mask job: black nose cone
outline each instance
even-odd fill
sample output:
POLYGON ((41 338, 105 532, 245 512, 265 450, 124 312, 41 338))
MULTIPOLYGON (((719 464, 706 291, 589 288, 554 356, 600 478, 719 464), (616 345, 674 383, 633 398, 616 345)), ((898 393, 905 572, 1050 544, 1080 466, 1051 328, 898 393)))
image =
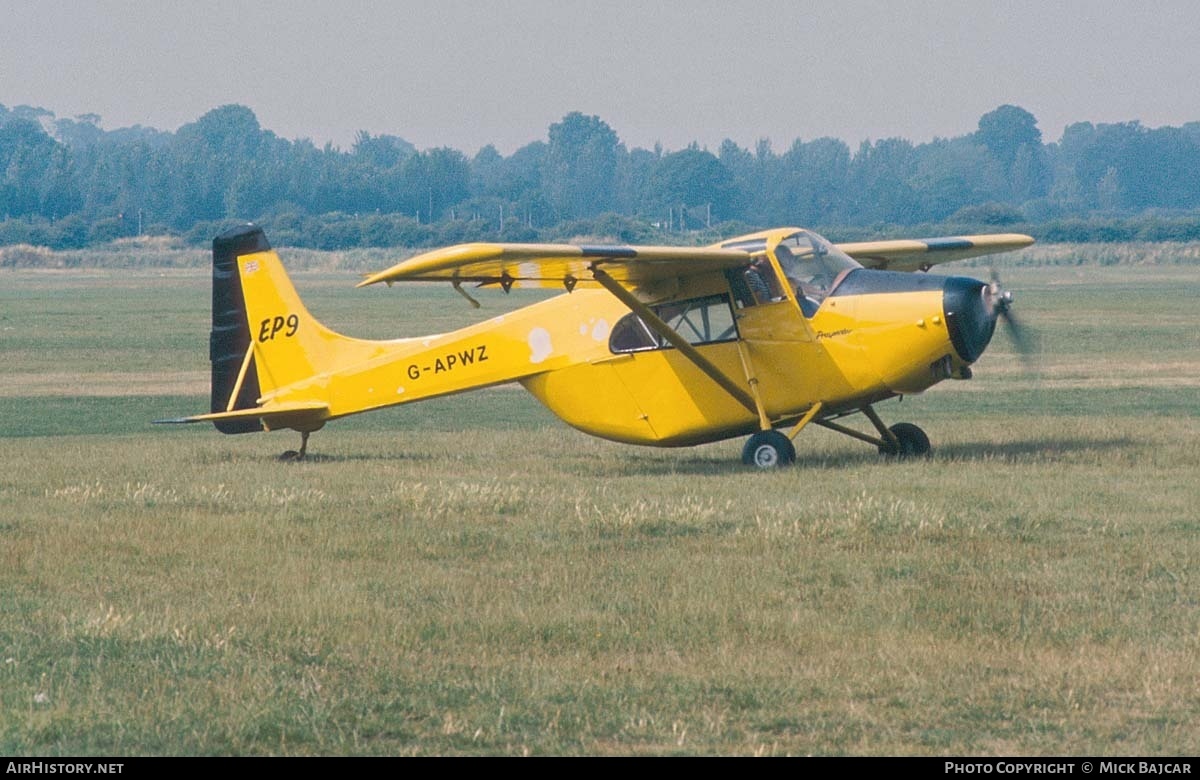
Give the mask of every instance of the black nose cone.
POLYGON ((986 298, 988 285, 978 280, 962 277, 949 277, 943 285, 943 309, 951 341, 960 358, 967 363, 973 363, 980 357, 989 343, 995 328, 995 315, 986 298))

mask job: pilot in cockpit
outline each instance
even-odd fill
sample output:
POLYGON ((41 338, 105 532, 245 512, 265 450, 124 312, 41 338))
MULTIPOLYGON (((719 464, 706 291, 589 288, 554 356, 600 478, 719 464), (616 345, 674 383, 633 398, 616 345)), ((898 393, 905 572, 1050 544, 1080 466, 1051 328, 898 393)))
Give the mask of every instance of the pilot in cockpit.
POLYGON ((744 272, 746 283, 757 302, 762 303, 770 302, 775 299, 770 284, 768 280, 773 279, 774 275, 768 260, 765 256, 758 256, 744 272))

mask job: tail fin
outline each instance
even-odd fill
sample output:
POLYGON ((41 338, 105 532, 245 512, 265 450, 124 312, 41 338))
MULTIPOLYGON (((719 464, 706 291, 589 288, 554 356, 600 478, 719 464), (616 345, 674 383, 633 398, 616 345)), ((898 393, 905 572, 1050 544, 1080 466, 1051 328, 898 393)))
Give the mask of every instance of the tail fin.
MULTIPOLYGON (((227 413, 258 408, 261 401, 283 388, 332 369, 340 349, 343 358, 363 350, 354 350, 355 345, 367 346, 367 342, 342 336, 324 327, 307 311, 279 259, 259 226, 245 225, 228 230, 213 240, 213 315, 209 354, 212 366, 212 413, 227 413)), ((229 415, 213 422, 223 433, 242 433, 266 429, 260 418, 229 415)))

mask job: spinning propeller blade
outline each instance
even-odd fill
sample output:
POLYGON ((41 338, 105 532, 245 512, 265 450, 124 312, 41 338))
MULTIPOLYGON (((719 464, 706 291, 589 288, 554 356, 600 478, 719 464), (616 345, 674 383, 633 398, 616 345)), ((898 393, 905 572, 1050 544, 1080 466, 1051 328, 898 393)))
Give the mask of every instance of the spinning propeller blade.
POLYGON ((1021 324, 1012 311, 1014 297, 1012 292, 1003 288, 997 272, 993 267, 990 271, 990 282, 986 293, 987 301, 994 317, 1003 321, 1010 339, 1023 363, 1029 368, 1030 359, 1037 350, 1033 335, 1021 324))

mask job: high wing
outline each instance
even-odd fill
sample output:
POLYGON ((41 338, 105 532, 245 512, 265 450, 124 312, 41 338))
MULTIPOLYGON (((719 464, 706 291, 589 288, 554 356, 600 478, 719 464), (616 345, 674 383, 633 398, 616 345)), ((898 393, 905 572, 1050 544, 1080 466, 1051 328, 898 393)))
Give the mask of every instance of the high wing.
POLYGON ((745 266, 751 262, 751 256, 743 250, 662 246, 600 246, 552 244, 469 243, 419 254, 365 279, 359 286, 400 281, 438 281, 458 283, 499 284, 507 290, 510 286, 575 288, 576 284, 597 285, 592 271, 599 270, 626 286, 636 287, 658 281, 745 266))
POLYGON ((981 235, 919 239, 892 240, 838 244, 837 247, 867 268, 883 270, 904 271, 928 270, 932 265, 991 254, 1012 251, 1026 247, 1034 243, 1034 238, 1023 234, 993 234, 981 235))

